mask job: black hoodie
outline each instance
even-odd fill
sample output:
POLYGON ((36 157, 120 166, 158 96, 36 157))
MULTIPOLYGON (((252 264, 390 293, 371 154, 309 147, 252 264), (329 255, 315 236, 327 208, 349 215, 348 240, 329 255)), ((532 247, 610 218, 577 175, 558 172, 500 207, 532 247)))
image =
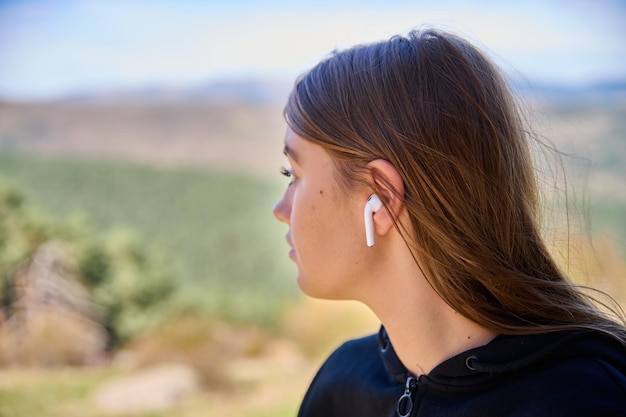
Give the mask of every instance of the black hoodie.
POLYGON ((524 336, 498 336, 487 345, 467 351, 441 363, 428 374, 416 378, 410 375, 396 355, 383 327, 378 334, 347 342, 339 348, 329 357, 312 382, 300 408, 299 417, 396 417, 400 416, 457 417, 527 417, 626 416, 626 348, 613 339, 591 331, 562 332, 524 336))

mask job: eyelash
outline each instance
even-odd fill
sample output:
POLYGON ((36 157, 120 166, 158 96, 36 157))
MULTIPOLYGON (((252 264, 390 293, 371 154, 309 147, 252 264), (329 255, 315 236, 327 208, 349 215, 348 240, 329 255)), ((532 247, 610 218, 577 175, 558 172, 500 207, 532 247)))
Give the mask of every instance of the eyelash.
POLYGON ((280 173, 284 176, 288 178, 292 177, 293 174, 291 169, 289 169, 285 167, 281 167, 280 169, 280 173))

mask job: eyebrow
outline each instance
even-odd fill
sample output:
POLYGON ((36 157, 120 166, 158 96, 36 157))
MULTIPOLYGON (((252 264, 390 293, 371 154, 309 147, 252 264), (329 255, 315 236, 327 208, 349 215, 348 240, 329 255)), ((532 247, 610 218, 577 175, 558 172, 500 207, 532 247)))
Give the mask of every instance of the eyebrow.
POLYGON ((298 163, 299 160, 297 155, 293 149, 294 148, 290 148, 286 143, 283 150, 283 154, 285 155, 297 163, 298 163))

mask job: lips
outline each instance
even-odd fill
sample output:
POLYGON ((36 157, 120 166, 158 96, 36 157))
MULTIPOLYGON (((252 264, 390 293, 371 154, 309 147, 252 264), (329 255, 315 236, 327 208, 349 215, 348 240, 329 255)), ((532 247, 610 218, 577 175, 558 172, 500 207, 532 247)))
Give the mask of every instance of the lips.
POLYGON ((291 259, 295 259, 296 250, 293 248, 293 244, 291 240, 291 236, 289 232, 285 237, 286 240, 290 248, 291 248, 289 252, 289 256, 291 259))

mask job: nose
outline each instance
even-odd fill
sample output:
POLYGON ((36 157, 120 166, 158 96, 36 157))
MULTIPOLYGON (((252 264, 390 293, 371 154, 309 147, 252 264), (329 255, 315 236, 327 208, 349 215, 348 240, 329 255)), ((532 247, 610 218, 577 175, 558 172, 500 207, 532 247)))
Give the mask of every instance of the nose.
POLYGON ((274 205, 273 210, 274 215, 279 221, 284 223, 289 224, 290 220, 291 204, 288 200, 286 191, 282 198, 274 205))

